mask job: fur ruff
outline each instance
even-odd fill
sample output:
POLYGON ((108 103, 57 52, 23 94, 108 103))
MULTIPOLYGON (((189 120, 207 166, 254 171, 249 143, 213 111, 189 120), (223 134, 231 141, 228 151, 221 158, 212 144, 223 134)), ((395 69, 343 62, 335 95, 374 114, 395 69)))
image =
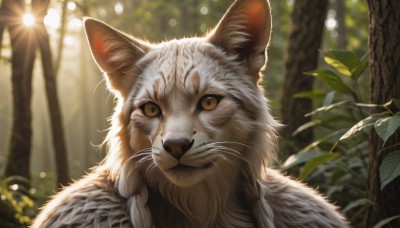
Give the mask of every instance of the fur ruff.
POLYGON ((105 73, 110 90, 119 98, 112 120, 112 126, 106 140, 109 151, 104 161, 88 175, 57 194, 42 210, 31 227, 138 227, 142 228, 159 227, 252 227, 271 228, 348 227, 347 222, 334 206, 316 192, 302 184, 289 178, 270 168, 275 161, 277 140, 276 130, 280 125, 270 114, 262 88, 257 87, 259 72, 266 60, 265 51, 269 41, 271 29, 271 19, 268 0, 236 0, 215 29, 207 37, 176 40, 153 45, 126 35, 94 19, 85 20, 85 25, 94 58, 105 73), (160 146, 165 128, 172 127, 172 134, 182 133, 186 124, 191 131, 199 129, 198 135, 191 135, 198 144, 186 158, 195 164, 205 156, 217 159, 208 160, 212 168, 205 168, 201 165, 191 167, 199 172, 182 181, 179 175, 167 177, 168 170, 161 170, 163 162, 175 161, 160 146), (187 98, 211 93, 203 85, 215 86, 224 91, 224 98, 214 112, 205 113, 189 111, 197 103, 187 98), (166 112, 164 118, 145 118, 137 106, 147 94, 154 98, 173 114, 166 112), (192 185, 182 186, 196 176, 202 176, 192 185), (205 148, 209 147, 196 153, 195 148, 205 148))

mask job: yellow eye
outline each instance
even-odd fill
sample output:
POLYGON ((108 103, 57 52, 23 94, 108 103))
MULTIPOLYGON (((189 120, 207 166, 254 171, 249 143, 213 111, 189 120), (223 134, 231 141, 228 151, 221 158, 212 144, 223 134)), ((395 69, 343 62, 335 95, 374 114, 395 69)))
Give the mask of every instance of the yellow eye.
POLYGON ((143 105, 142 108, 144 115, 150 118, 156 117, 160 115, 161 114, 161 110, 160 109, 157 105, 152 102, 148 102, 143 105))
POLYGON ((213 95, 207 95, 203 97, 202 97, 200 101, 199 106, 200 110, 211 110, 215 108, 218 104, 222 97, 217 96, 213 95))

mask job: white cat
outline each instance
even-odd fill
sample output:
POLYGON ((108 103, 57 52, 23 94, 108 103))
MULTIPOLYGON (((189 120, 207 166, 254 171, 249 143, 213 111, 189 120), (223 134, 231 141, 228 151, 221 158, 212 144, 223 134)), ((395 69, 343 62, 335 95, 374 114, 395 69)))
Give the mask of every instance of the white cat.
POLYGON ((174 40, 158 44, 151 44, 127 35, 93 19, 85 19, 85 27, 93 56, 106 76, 109 88, 118 99, 107 141, 109 145, 109 152, 104 161, 87 176, 58 193, 43 209, 34 222, 33 227, 250 227, 348 227, 347 222, 326 200, 313 190, 269 168, 275 159, 277 121, 270 115, 262 89, 258 87, 259 72, 266 62, 265 51, 270 39, 271 19, 269 4, 266 0, 236 0, 213 31, 204 37, 174 40))

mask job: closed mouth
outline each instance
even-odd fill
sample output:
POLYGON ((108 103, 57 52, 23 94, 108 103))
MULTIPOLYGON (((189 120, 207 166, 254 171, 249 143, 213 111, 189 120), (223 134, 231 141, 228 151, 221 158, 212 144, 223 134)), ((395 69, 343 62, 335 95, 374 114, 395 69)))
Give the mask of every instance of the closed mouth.
POLYGON ((179 164, 167 170, 167 171, 182 172, 188 172, 193 171, 202 170, 210 168, 213 164, 211 161, 209 162, 200 167, 189 166, 184 164, 179 164))

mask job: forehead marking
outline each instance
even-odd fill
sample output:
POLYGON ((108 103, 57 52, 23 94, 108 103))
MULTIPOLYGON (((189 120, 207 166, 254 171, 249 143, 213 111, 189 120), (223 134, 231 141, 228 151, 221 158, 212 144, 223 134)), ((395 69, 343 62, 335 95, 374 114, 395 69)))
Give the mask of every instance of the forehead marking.
POLYGON ((160 79, 156 79, 153 84, 153 91, 155 100, 157 101, 160 99, 158 99, 159 97, 158 92, 160 88, 160 79))
POLYGON ((195 72, 193 76, 192 77, 192 83, 193 89, 195 94, 198 94, 200 89, 200 77, 198 72, 195 72))
POLYGON ((194 69, 195 65, 192 65, 186 72, 184 78, 184 83, 183 83, 186 87, 186 81, 192 70, 194 69))

